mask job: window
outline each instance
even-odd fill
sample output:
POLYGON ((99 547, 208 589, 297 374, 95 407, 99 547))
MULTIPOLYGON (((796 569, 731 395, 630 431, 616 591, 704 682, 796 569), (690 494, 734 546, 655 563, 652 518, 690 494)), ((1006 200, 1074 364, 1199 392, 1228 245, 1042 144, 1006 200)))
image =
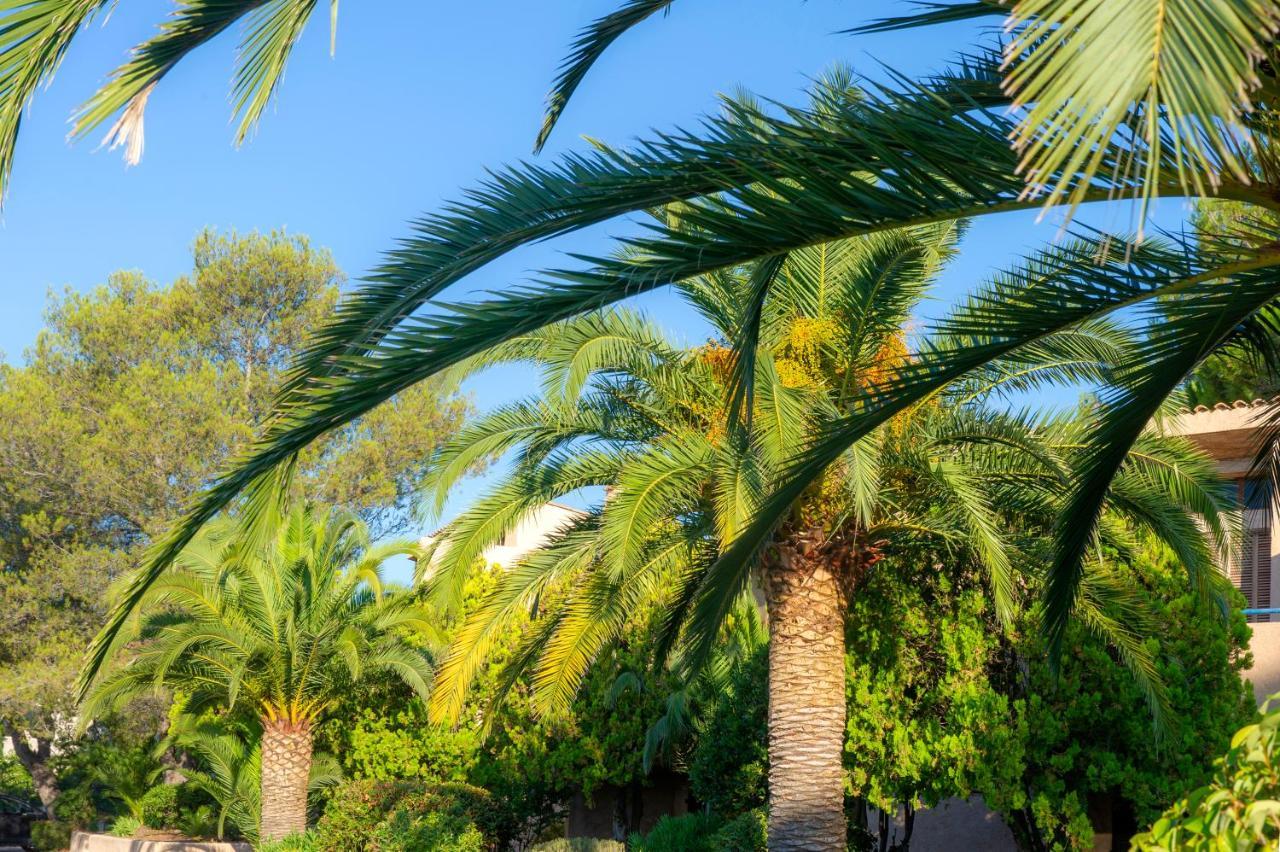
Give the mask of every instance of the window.
MULTIPOLYGON (((1242 501, 1245 507, 1245 528, 1240 556, 1230 572, 1232 582, 1244 595, 1249 609, 1271 609, 1271 564, 1272 560, 1271 539, 1270 487, 1263 480, 1242 480, 1240 484, 1242 501)), ((1271 615, 1249 615, 1248 622, 1271 621, 1271 615)))

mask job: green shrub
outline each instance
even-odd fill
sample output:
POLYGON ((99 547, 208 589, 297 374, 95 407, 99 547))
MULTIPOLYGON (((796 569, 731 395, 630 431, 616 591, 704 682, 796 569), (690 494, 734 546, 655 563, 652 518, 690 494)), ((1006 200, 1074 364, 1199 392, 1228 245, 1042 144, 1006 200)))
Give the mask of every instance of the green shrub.
POLYGON ((632 852, 719 852, 713 844, 713 838, 722 825, 722 821, 713 815, 695 813, 674 817, 664 815, 647 835, 633 834, 628 841, 632 852))
POLYGON ((535 845, 531 848, 529 852, 625 852, 626 845, 616 840, 578 837, 569 839, 559 838, 535 845))
POLYGON ((260 844, 257 848, 257 852, 322 852, 329 847, 325 846, 317 833, 312 831, 301 834, 295 834, 276 841, 272 841, 260 844))
POLYGON ((316 830, 326 849, 345 850, 364 850, 378 824, 388 816, 402 798, 414 791, 418 785, 400 781, 354 780, 339 785, 331 796, 316 830))
POLYGON ((35 800, 35 789, 30 775, 15 756, 0 754, 0 794, 26 800, 35 800))
POLYGON ((1164 850, 1187 850, 1193 852, 1220 850, 1259 850, 1280 848, 1280 750, 1277 746, 1277 733, 1280 729, 1280 705, 1272 710, 1272 703, 1280 699, 1278 694, 1267 701, 1257 722, 1240 729, 1231 740, 1229 750, 1218 762, 1212 781, 1174 804, 1155 822, 1150 831, 1132 839, 1131 849, 1141 852, 1164 850))
POLYGON ((724 824, 711 838, 711 848, 719 852, 767 852, 767 820, 763 809, 756 809, 742 814, 724 824))
POLYGON ((154 787, 142 796, 140 803, 142 823, 152 829, 176 829, 180 820, 179 793, 177 785, 161 784, 154 787))
POLYGON ((461 814, 444 810, 434 810, 420 815, 410 807, 400 807, 374 830, 370 846, 378 852, 482 852, 486 848, 485 839, 476 825, 461 814))
POLYGON ((35 852, 58 852, 69 849, 73 826, 65 822, 45 820, 33 823, 30 828, 30 847, 35 852))
POLYGON ((143 825, 142 821, 135 817, 126 815, 117 818, 112 824, 109 834, 116 837, 131 838, 143 825))
POLYGON ((323 849, 343 852, 382 849, 381 843, 389 842, 384 823, 394 820, 399 829, 419 831, 426 838, 442 836, 455 829, 461 843, 470 843, 464 825, 472 825, 483 839, 492 839, 493 826, 501 819, 500 809, 486 790, 464 784, 439 784, 424 790, 418 782, 358 780, 342 784, 334 792, 317 827, 317 832, 323 849), (443 814, 439 819, 428 819, 434 814, 443 814))

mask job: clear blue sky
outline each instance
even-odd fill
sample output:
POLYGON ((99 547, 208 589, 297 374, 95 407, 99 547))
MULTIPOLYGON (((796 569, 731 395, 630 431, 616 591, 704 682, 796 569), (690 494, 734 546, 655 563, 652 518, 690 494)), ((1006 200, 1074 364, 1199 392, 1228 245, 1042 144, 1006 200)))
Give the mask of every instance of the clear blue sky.
MULTIPOLYGON (((488 0, 461 4, 398 0, 341 3, 336 59, 329 60, 326 2, 304 35, 275 104, 251 143, 234 150, 227 97, 237 35, 227 34, 186 60, 157 88, 148 109, 143 163, 126 169, 118 152, 96 151, 97 138, 66 144, 68 115, 172 7, 172 0, 122 0, 104 27, 98 22, 74 47, 50 89, 39 96, 24 126, 0 232, 0 352, 15 361, 35 337, 48 290, 93 287, 115 268, 135 268, 162 282, 189 269, 189 242, 203 226, 243 230, 286 228, 328 247, 353 280, 372 266, 415 214, 435 208, 491 166, 528 156, 550 82, 572 36, 583 24, 617 6, 621 0, 488 0)), ((716 95, 743 87, 765 97, 796 102, 808 79, 838 61, 872 77, 881 77, 880 61, 910 75, 936 70, 976 37, 973 25, 877 36, 847 36, 838 30, 909 7, 901 0, 680 0, 667 18, 653 19, 620 40, 584 83, 542 158, 581 145, 584 134, 619 144, 655 128, 689 125, 716 107, 716 95)), ((1055 236, 1056 224, 1014 214, 975 226, 937 296, 943 304, 1017 253, 1055 236)), ((600 249, 604 231, 523 251, 465 282, 470 288, 497 289, 540 267, 557 263, 564 249, 600 249)), ((644 306, 679 335, 697 338, 701 329, 673 298, 646 298, 644 306)), ((475 382, 472 389, 481 407, 511 396, 513 381, 499 374, 475 382)), ((1157 221, 1173 225, 1182 214, 1176 202, 1165 202, 1157 221)), ((1122 213, 1091 219, 1092 223, 1123 229, 1122 213)))

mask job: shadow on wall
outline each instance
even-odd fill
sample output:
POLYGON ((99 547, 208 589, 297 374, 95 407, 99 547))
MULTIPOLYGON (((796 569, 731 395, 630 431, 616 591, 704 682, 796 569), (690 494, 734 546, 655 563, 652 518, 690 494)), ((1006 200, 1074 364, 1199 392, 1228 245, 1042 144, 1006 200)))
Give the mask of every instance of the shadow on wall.
POLYGON ((75 832, 72 837, 70 852, 253 852, 251 844, 238 842, 205 842, 162 840, 148 840, 114 837, 109 835, 75 832))

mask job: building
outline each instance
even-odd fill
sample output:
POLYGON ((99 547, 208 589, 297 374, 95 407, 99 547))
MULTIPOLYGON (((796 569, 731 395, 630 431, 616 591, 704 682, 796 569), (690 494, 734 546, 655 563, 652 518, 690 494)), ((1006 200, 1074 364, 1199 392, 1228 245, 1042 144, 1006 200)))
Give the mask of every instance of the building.
POLYGON ((1259 702, 1280 690, 1280 585, 1280 537, 1272 537, 1272 531, 1280 504, 1271 498, 1271 488, 1262 480, 1249 477, 1267 416, 1280 412, 1280 402, 1255 400, 1218 404, 1211 408, 1200 406, 1173 419, 1166 426, 1167 431, 1188 438, 1215 461, 1220 472, 1233 483, 1244 507, 1243 538, 1234 555, 1223 568, 1248 602, 1245 611, 1253 631, 1250 649, 1255 663, 1246 675, 1252 682, 1259 702))
MULTIPOLYGON (((546 543, 551 537, 588 515, 582 510, 555 502, 548 502, 531 512, 496 545, 490 546, 483 551, 482 556, 486 564, 512 565, 522 557, 546 543)), ((429 547, 435 536, 425 536, 419 543, 425 548, 429 547)))

